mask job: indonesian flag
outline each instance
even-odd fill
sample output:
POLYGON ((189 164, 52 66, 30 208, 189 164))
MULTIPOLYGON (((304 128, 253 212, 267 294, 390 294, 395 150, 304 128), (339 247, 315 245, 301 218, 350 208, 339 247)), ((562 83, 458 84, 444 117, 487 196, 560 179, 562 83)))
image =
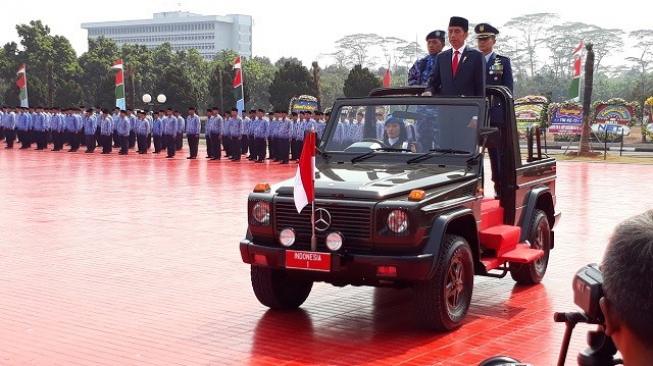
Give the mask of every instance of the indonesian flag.
POLYGON ((239 55, 234 61, 234 65, 233 68, 235 71, 235 73, 233 81, 233 87, 236 88, 241 86, 242 82, 242 74, 241 59, 239 55))
POLYGON ((391 75, 389 67, 384 74, 383 83, 383 87, 388 88, 391 86, 392 80, 391 75))
POLYGON ((584 42, 582 39, 579 44, 574 50, 573 54, 576 55, 580 53, 584 47, 584 42))
POLYGON ((569 88, 569 99, 578 101, 580 98, 580 91, 581 85, 580 80, 581 78, 582 60, 581 54, 584 47, 584 43, 582 39, 578 46, 574 49, 573 54, 573 59, 572 70, 573 74, 572 77, 572 81, 569 88))
POLYGON ((111 69, 114 69, 123 70, 123 60, 121 59, 115 60, 112 66, 111 69))
POLYGON ((121 109, 126 109, 125 89, 124 82, 124 65, 122 59, 117 59, 113 64, 111 68, 112 70, 116 70, 115 79, 115 91, 116 107, 121 109))
POLYGON ((21 107, 28 107, 27 81, 26 72, 26 68, 25 64, 22 64, 17 72, 17 77, 16 84, 19 89, 19 98, 21 107))
POLYGON ((238 110, 238 114, 241 116, 245 108, 244 99, 243 80, 241 60, 241 56, 237 56, 234 61, 233 69, 235 70, 235 73, 232 85, 233 85, 234 98, 236 101, 236 109, 238 110))
POLYGON ((314 185, 315 167, 315 155, 316 139, 314 131, 310 131, 306 136, 303 146, 294 181, 294 189, 293 196, 295 205, 298 213, 300 213, 305 206, 314 201, 315 195, 314 185))

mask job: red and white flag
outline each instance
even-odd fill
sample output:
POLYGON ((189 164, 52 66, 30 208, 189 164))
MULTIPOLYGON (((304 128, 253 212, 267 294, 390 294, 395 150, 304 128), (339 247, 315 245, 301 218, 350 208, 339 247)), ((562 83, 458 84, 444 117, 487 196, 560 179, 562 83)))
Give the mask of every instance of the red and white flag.
POLYGON ((315 169, 315 154, 316 140, 314 131, 311 131, 306 135, 295 177, 294 184, 294 189, 293 196, 295 205, 298 213, 300 213, 305 206, 314 201, 315 195, 314 183, 315 169))
POLYGON ((388 68, 385 73, 384 75, 383 82, 383 87, 388 88, 390 87, 392 83, 392 79, 390 69, 388 68))

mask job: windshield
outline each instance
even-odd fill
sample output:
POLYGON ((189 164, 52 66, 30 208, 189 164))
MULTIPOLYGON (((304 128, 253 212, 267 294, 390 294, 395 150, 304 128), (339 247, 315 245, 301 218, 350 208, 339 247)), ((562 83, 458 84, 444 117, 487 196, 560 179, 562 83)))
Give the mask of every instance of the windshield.
POLYGON ((325 151, 360 153, 372 151, 394 153, 419 154, 429 152, 446 152, 456 154, 471 154, 476 152, 479 126, 479 109, 477 105, 399 105, 345 105, 334 111, 334 115, 329 122, 337 125, 329 129, 329 135, 322 147, 325 151))

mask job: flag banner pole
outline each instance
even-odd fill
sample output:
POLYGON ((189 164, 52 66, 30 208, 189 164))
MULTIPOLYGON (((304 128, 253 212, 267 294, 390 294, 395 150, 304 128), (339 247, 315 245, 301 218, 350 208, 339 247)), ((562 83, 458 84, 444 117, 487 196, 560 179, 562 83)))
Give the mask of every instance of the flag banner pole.
POLYGON ((315 252, 316 250, 317 252, 317 240, 315 230, 315 206, 314 199, 311 204, 311 227, 312 231, 311 238, 311 251, 315 252))

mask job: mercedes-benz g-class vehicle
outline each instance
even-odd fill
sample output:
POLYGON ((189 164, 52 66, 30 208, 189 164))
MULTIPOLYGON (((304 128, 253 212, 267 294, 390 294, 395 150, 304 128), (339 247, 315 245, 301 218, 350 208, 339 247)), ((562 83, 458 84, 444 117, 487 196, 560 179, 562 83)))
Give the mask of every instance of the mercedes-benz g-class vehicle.
POLYGON ((308 296, 314 282, 326 282, 337 286, 354 285, 413 287, 415 294, 415 313, 421 323, 434 330, 451 330, 460 326, 470 306, 475 275, 501 278, 508 274, 520 285, 538 284, 545 274, 554 244, 553 228, 560 215, 555 210, 556 161, 541 152, 539 128, 530 128, 527 134, 528 152, 521 154, 512 96, 507 88, 488 85, 486 97, 421 97, 423 88, 380 89, 363 98, 340 99, 335 102, 325 132, 317 147, 314 212, 309 205, 298 213, 293 202, 293 179, 271 185, 264 182, 258 183, 248 199, 248 231, 240 246, 242 260, 251 265, 251 281, 255 295, 261 303, 273 309, 292 309, 301 306, 308 296), (483 168, 488 144, 498 150, 497 195, 484 195, 484 175, 489 177, 489 168, 483 168), (313 226, 317 235, 313 246, 311 240, 313 226), (503 122, 490 123, 490 114, 503 122))

